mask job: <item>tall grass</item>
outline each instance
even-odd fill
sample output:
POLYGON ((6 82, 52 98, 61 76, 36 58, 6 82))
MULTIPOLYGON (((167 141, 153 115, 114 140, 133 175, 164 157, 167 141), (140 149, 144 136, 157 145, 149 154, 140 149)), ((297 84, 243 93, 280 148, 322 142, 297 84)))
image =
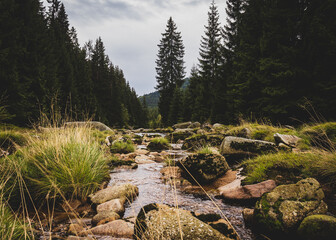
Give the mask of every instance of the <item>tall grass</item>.
POLYGON ((53 197, 63 197, 67 199, 76 198, 76 199, 85 200, 87 196, 98 189, 102 182, 104 182, 109 176, 107 161, 104 154, 99 145, 91 136, 88 128, 85 127, 81 128, 64 128, 66 129, 53 128, 37 137, 32 136, 27 139, 27 145, 24 147, 19 147, 15 155, 10 158, 10 163, 16 166, 17 170, 23 178, 33 200, 41 200, 53 197))
POLYGON ((325 184, 331 185, 332 187, 336 187, 336 152, 329 152, 316 150, 308 153, 287 153, 281 152, 274 154, 263 155, 254 159, 248 160, 243 163, 245 173, 247 177, 244 181, 245 183, 250 184, 256 183, 270 179, 274 179, 280 174, 288 180, 294 180, 298 177, 313 177, 325 184))

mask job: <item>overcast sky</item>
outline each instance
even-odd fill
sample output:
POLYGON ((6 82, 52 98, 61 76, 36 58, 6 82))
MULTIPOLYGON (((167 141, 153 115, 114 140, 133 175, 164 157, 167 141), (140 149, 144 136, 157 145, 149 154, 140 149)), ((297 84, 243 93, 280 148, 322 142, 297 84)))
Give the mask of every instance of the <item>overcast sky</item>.
MULTIPOLYGON (((69 17, 70 25, 76 28, 80 44, 82 45, 89 40, 94 40, 101 36, 106 48, 106 53, 114 64, 119 66, 124 72, 126 79, 139 95, 153 92, 156 84, 155 60, 158 49, 157 45, 161 39, 161 35, 165 30, 168 18, 171 16, 177 25, 178 29, 181 33, 185 48, 185 59, 187 76, 189 76, 191 66, 198 63, 199 49, 201 37, 204 33, 204 27, 207 23, 207 13, 212 0, 63 0, 67 13, 69 17)), ((216 3, 219 9, 221 20, 222 27, 225 21, 225 0, 217 0, 216 3)))

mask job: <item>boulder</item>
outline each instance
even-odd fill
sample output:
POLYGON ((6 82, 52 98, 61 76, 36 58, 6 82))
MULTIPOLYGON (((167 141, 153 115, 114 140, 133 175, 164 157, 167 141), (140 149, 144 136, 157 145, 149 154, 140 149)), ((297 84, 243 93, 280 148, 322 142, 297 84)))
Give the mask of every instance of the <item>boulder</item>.
POLYGON ((308 216, 316 214, 325 214, 327 211, 327 205, 323 202, 324 194, 318 181, 312 178, 308 178, 300 181, 296 184, 284 185, 279 186, 269 193, 264 194, 260 200, 256 204, 254 214, 254 223, 257 230, 269 234, 275 238, 281 237, 284 234, 293 234, 299 226, 303 219, 308 216))
POLYGON ((183 122, 185 123, 180 123, 173 125, 173 128, 176 129, 184 129, 189 127, 192 123, 193 122, 183 122))
POLYGON ((209 123, 204 123, 202 126, 203 129, 209 132, 214 132, 213 126, 209 123))
POLYGON ((90 237, 83 237, 73 236, 69 236, 68 235, 67 240, 93 240, 96 238, 90 237))
POLYGON ((104 203, 113 199, 124 198, 128 200, 128 201, 132 201, 139 193, 138 187, 135 186, 131 184, 125 184, 123 185, 115 185, 99 191, 95 193, 90 195, 89 197, 92 203, 96 204, 100 204, 104 203))
POLYGON ((269 153, 276 152, 277 150, 276 146, 274 143, 265 141, 248 139, 246 138, 227 136, 229 137, 225 137, 220 147, 220 153, 231 160, 240 160, 246 158, 257 156, 259 154, 269 153))
POLYGON ((193 135, 194 134, 193 129, 192 129, 186 128, 188 129, 178 129, 168 135, 167 136, 168 140, 171 142, 175 143, 179 140, 184 140, 189 137, 193 135))
POLYGON ((201 126, 202 125, 198 122, 195 122, 193 123, 188 126, 187 127, 187 128, 191 128, 195 129, 196 128, 200 128, 201 126))
POLYGON ((144 155, 140 155, 135 158, 135 162, 138 164, 147 164, 154 163, 154 162, 150 156, 144 155))
POLYGON ((220 192, 221 196, 222 197, 227 200, 234 201, 253 201, 258 199, 265 193, 272 191, 276 186, 276 184, 274 180, 268 180, 263 182, 251 185, 240 186, 233 189, 225 189, 220 192))
POLYGON ((111 129, 104 124, 100 122, 94 121, 91 121, 87 122, 67 122, 65 123, 65 127, 88 127, 99 130, 100 131, 112 131, 111 129))
POLYGON ((323 215, 313 215, 305 218, 300 225, 298 229, 298 234, 302 239, 309 240, 327 240, 336 239, 336 218, 331 216, 323 215))
POLYGON ((160 236, 160 239, 181 239, 181 234, 184 240, 227 240, 232 238, 227 237, 216 230, 209 225, 193 216, 189 211, 169 207, 165 205, 151 204, 144 207, 137 216, 135 227, 135 239, 152 239, 153 236, 160 236))
POLYGON ((109 236, 117 238, 133 238, 134 230, 134 224, 127 222, 123 220, 116 220, 106 224, 100 225, 90 229, 90 230, 85 231, 81 232, 80 236, 91 235, 109 236))
POLYGON ((275 135, 274 133, 274 138, 277 145, 280 145, 278 144, 282 143, 290 147, 295 148, 297 147, 299 142, 302 139, 294 135, 287 135, 276 133, 275 135))
POLYGON ((120 219, 119 213, 118 215, 116 212, 112 211, 103 211, 105 212, 100 212, 93 217, 92 220, 92 225, 94 225, 94 226, 98 224, 98 223, 107 219, 110 221, 108 222, 120 219))
POLYGON ((190 179, 190 174, 200 183, 208 183, 213 181, 219 177, 227 172, 230 168, 227 163, 224 157, 220 155, 212 154, 192 154, 177 163, 179 167, 183 170, 183 176, 190 179), (185 169, 189 170, 187 173, 185 169))
POLYGON ((148 150, 142 149, 137 149, 134 153, 137 155, 148 155, 150 152, 148 150))
POLYGON ((192 136, 187 138, 183 144, 182 147, 182 149, 189 150, 195 150, 206 145, 216 146, 220 146, 224 138, 222 135, 211 134, 205 135, 200 134, 196 134, 192 136))
POLYGON ((97 206, 97 213, 110 212, 112 211, 115 212, 120 215, 124 215, 123 214, 125 210, 124 205, 126 201, 126 199, 124 198, 120 199, 114 199, 101 204, 97 206))
POLYGON ((222 124, 217 123, 213 125, 213 128, 217 130, 218 129, 220 129, 224 127, 224 125, 222 124))

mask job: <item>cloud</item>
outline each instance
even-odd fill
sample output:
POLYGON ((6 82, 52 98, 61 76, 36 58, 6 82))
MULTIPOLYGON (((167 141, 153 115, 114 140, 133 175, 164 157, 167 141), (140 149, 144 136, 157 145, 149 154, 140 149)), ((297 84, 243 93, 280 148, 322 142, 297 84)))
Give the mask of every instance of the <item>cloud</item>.
MULTIPOLYGON (((63 0, 67 12, 69 16, 70 24, 76 28, 80 43, 83 44, 89 40, 94 40, 101 36, 106 48, 106 53, 114 64, 120 66, 131 86, 134 87, 139 95, 153 91, 156 84, 155 62, 158 49, 157 45, 161 38, 161 34, 165 30, 168 18, 172 16, 177 25, 178 29, 181 33, 185 48, 185 59, 188 76, 191 66, 198 63, 199 49, 201 36, 204 34, 204 26, 207 22, 207 14, 211 0, 63 0)), ((225 20, 225 1, 217 1, 221 18, 225 20)))

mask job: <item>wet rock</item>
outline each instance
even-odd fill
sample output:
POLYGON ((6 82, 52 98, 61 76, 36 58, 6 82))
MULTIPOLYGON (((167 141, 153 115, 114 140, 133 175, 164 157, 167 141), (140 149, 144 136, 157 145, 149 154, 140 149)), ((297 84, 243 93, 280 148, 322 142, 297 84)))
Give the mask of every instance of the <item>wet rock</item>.
POLYGON ((138 164, 147 164, 154 163, 154 162, 150 156, 144 155, 139 155, 141 156, 137 156, 135 159, 135 162, 138 164))
POLYGON ((196 134, 186 139, 182 146, 182 149, 195 150, 199 148, 207 145, 216 146, 220 146, 224 138, 222 135, 209 134, 205 135, 196 134))
POLYGON ((277 150, 276 146, 274 143, 265 141, 248 139, 246 138, 236 137, 228 136, 230 137, 225 137, 220 147, 220 153, 231 160, 240 160, 246 158, 257 156, 259 154, 269 153, 276 152, 277 150))
POLYGON ((196 218, 188 211, 169 207, 165 205, 151 204, 144 207, 137 216, 135 227, 135 235, 137 239, 151 239, 151 236, 160 236, 161 239, 181 239, 181 234, 185 240, 222 240, 232 239, 227 237, 207 224, 196 218))
POLYGON ((268 180, 257 184, 241 186, 231 189, 222 190, 220 193, 223 198, 227 200, 234 201, 253 201, 260 198, 263 194, 272 191, 276 186, 276 184, 274 180, 268 180))
POLYGON ((244 220, 246 226, 251 226, 253 225, 253 221, 254 209, 245 208, 242 213, 244 220))
POLYGON ((336 218, 331 216, 323 215, 314 215, 307 217, 303 220, 298 229, 298 233, 301 238, 307 240, 327 240, 336 239, 336 218))
POLYGON ((100 122, 92 121, 88 121, 90 122, 67 122, 65 123, 65 127, 88 127, 99 130, 100 131, 112 131, 111 129, 104 124, 100 122))
POLYGON ((282 143, 290 147, 295 148, 297 147, 300 140, 302 140, 302 139, 294 135, 287 135, 276 133, 275 135, 274 133, 274 138, 277 145, 280 145, 278 144, 282 143))
POLYGON ((108 222, 120 219, 120 215, 113 211, 103 211, 105 212, 100 212, 93 217, 92 219, 92 223, 94 226, 103 221, 109 220, 108 221, 108 222))
POLYGON ((133 238, 134 230, 134 224, 127 222, 123 220, 116 220, 106 224, 100 225, 93 228, 87 231, 84 231, 80 234, 83 236, 88 235, 92 235, 109 236, 117 238, 133 238))
POLYGON ((142 149, 137 149, 135 152, 136 155, 148 155, 150 152, 148 150, 142 149))
POLYGON ((193 122, 183 122, 185 123, 180 123, 173 125, 173 128, 176 129, 184 129, 189 127, 192 123, 193 122))
POLYGON ((128 200, 129 201, 133 201, 133 200, 139 193, 139 191, 137 187, 131 184, 125 184, 123 185, 115 185, 99 191, 94 194, 91 194, 89 197, 92 203, 97 204, 101 204, 113 199, 124 198, 128 200))
POLYGON ((311 215, 320 214, 325 214, 327 211, 327 205, 323 202, 324 194, 319 182, 312 178, 308 178, 300 181, 296 184, 284 185, 279 186, 269 193, 266 193, 256 204, 254 214, 254 222, 257 230, 261 232, 267 233, 276 238, 280 237, 284 234, 289 234, 295 232, 304 218, 311 215))
POLYGON ((190 174, 200 183, 208 183, 213 181, 224 174, 230 169, 224 157, 220 155, 212 154, 193 154, 183 159, 176 164, 183 170, 183 176, 188 179, 190 179, 190 174), (185 171, 187 168, 188 172, 185 171))
POLYGON ((123 214, 125 210, 124 205, 126 201, 126 199, 124 198, 120 199, 114 199, 101 204, 97 206, 97 211, 98 213, 109 212, 115 212, 120 215, 124 215, 123 214))

